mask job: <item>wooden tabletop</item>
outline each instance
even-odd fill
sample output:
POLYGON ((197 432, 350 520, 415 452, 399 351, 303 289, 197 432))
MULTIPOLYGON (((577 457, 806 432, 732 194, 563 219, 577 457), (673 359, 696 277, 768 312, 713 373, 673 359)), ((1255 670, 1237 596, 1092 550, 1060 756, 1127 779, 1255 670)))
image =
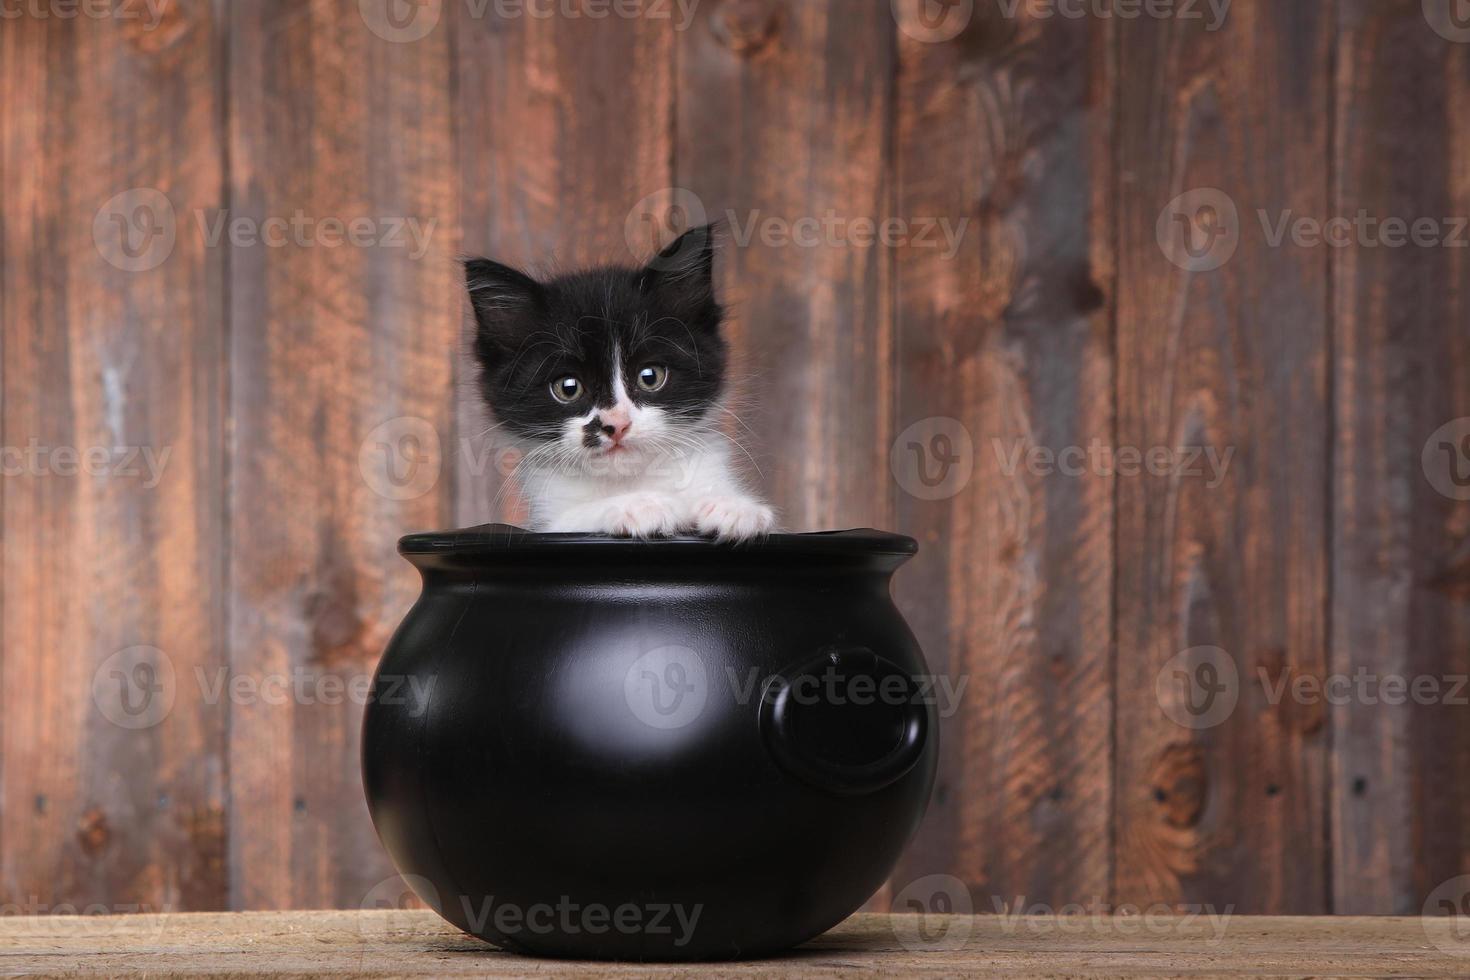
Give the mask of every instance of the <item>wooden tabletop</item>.
POLYGON ((786 957, 754 962, 654 966, 538 960, 505 953, 460 933, 426 911, 317 911, 99 916, 0 917, 0 975, 105 976, 147 973, 154 976, 211 975, 286 977, 357 977, 477 975, 544 976, 559 974, 645 976, 831 975, 840 969, 887 974, 979 975, 1240 976, 1470 976, 1470 930, 1454 931, 1454 920, 1402 918, 1189 917, 927 917, 860 914, 786 957))

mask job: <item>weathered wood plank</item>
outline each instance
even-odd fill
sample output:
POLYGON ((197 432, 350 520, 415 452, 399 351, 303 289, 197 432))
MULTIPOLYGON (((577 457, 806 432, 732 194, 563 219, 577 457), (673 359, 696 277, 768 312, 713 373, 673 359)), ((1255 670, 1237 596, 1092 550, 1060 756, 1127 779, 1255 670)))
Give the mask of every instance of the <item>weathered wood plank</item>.
POLYGON ((1116 977, 1365 976, 1463 977, 1467 949, 1446 919, 1189 917, 1160 915, 1120 917, 927 917, 922 927, 953 938, 948 946, 913 948, 912 937, 920 924, 915 916, 858 915, 789 955, 773 960, 712 964, 624 964, 534 960, 505 953, 460 933, 427 911, 247 913, 178 915, 161 920, 145 916, 74 919, 0 917, 0 967, 10 971, 72 976, 115 976, 145 972, 152 976, 368 977, 489 975, 500 976, 830 976, 836 971, 876 976, 1112 976, 1116 977))
POLYGON ((1120 25, 1118 380, 1118 444, 1142 454, 1143 472, 1118 478, 1116 899, 1201 903, 1247 912, 1315 912, 1328 907, 1324 708, 1271 697, 1272 685, 1326 673, 1327 504, 1327 254, 1322 248, 1272 247, 1259 216, 1326 214, 1333 8, 1319 4, 1235 3, 1217 31, 1205 19, 1144 18, 1120 25), (1217 460, 1192 458, 1192 446, 1213 450, 1217 460))
POLYGON ((660 223, 666 237, 702 213, 724 225, 723 297, 731 307, 736 387, 728 433, 746 446, 761 482, 788 530, 888 525, 891 494, 886 472, 893 395, 890 273, 894 249, 872 241, 875 225, 890 214, 889 157, 894 24, 885 4, 842 5, 810 0, 754 0, 701 9, 694 25, 679 34, 675 201, 693 216, 669 215, 655 207, 638 216, 651 239, 660 223))
MULTIPOLYGON (((1351 218, 1363 212, 1376 221, 1430 222, 1421 241, 1390 246, 1391 227, 1364 228, 1356 247, 1334 250, 1336 423, 1334 487, 1338 494, 1333 550, 1333 672, 1372 681, 1347 704, 1333 710, 1332 804, 1334 909, 1341 912, 1419 912, 1439 884, 1470 871, 1470 714, 1454 678, 1470 674, 1470 257, 1462 225, 1470 210, 1470 43, 1470 31, 1440 20, 1445 37, 1429 27, 1421 2, 1344 2, 1338 52, 1334 212, 1351 218), (1401 678, 1412 694, 1403 704, 1388 703, 1390 678, 1401 678)), ((1470 891, 1468 878, 1440 896, 1461 902, 1470 891)))
POLYGON ((221 189, 218 54, 209 2, 178 0, 156 21, 138 5, 132 17, 58 16, 44 5, 9 10, 0 29, 0 346, 4 349, 0 424, 4 602, 0 644, 0 813, 4 814, 0 859, 0 904, 10 913, 96 905, 109 909, 222 908, 225 902, 224 715, 193 696, 193 674, 221 664, 223 312, 219 291, 223 258, 192 232, 191 209, 217 206, 221 189))
MULTIPOLYGON (((302 214, 304 229, 272 232, 279 245, 243 244, 233 248, 230 267, 232 438, 229 636, 232 672, 246 692, 231 703, 231 900, 234 908, 354 906, 391 870, 370 826, 359 780, 358 734, 363 688, 390 633, 417 594, 417 576, 394 552, 400 533, 448 523, 451 481, 440 472, 451 430, 452 359, 460 309, 453 259, 457 246, 448 31, 443 23, 380 19, 374 4, 229 4, 231 216, 255 224, 302 214), (342 233, 331 220, 357 229, 357 239, 330 246, 342 233)), ((415 18, 438 14, 438 4, 412 9, 415 18)))
POLYGON ((957 875, 978 912, 1025 903, 1107 902, 1111 869, 1112 476, 1097 467, 1060 470, 1031 456, 1112 443, 1111 292, 1113 288, 1111 131, 1113 78, 1107 21, 1022 15, 1010 20, 992 5, 976 4, 974 21, 951 40, 934 40, 910 8, 899 37, 897 215, 970 222, 956 253, 911 247, 898 252, 896 370, 899 380, 898 440, 892 446, 899 528, 921 540, 920 556, 898 579, 898 599, 935 669, 967 685, 957 713, 943 724, 941 775, 925 828, 894 879, 902 900, 928 905, 946 891, 933 881, 906 895, 904 884, 931 874, 957 875), (945 452, 964 458, 948 467, 945 452))
MULTIPOLYGON (((624 225, 636 202, 670 184, 673 51, 675 27, 683 22, 680 4, 643 2, 610 6, 605 17, 567 16, 577 5, 540 5, 549 16, 528 14, 531 5, 464 4, 445 7, 454 30, 459 187, 464 226, 463 251, 545 273, 605 262, 631 264, 653 254, 629 248, 624 225), (620 16, 618 10, 641 10, 639 17, 620 16)), ((525 518, 524 506, 507 475, 517 458, 499 452, 476 383, 466 316, 457 371, 456 518, 460 525, 525 518)))

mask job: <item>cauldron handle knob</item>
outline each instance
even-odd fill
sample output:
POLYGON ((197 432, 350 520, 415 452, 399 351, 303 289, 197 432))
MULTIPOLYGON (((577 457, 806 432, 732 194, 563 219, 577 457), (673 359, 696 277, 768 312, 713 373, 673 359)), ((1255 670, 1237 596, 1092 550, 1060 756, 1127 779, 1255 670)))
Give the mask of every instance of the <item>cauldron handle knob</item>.
POLYGON ((920 685, 898 665, 863 646, 828 647, 816 656, 784 669, 767 683, 761 701, 760 725, 769 751, 779 767, 817 788, 844 795, 858 795, 876 792, 902 778, 921 758, 929 733, 930 713, 920 685))

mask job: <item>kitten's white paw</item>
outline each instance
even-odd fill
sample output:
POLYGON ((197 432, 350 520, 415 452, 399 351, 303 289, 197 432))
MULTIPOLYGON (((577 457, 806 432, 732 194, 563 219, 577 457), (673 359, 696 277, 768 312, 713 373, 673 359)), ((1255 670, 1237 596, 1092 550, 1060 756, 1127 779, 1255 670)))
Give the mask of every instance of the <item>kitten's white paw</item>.
POLYGON ((696 529, 703 534, 712 534, 722 540, 744 540, 768 533, 774 527, 774 511, 768 506, 748 497, 732 496, 709 497, 697 503, 694 509, 694 518, 696 529))
POLYGON ((643 538, 671 535, 677 529, 679 521, 673 498, 661 494, 645 493, 627 495, 616 499, 603 508, 595 530, 619 536, 643 538))

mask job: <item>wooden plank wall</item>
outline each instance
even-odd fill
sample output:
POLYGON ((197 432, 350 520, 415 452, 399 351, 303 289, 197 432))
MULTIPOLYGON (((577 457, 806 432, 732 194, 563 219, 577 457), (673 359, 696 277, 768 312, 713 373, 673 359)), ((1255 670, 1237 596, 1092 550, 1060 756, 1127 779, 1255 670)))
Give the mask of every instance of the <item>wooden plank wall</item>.
MULTIPOLYGON (((1470 208, 1470 25, 1464 6, 1441 5, 1438 25, 1454 42, 1424 30, 1420 3, 1354 1, 1342 5, 1337 47, 1333 206, 1335 213, 1444 219, 1447 247, 1341 250, 1333 254, 1336 520, 1333 527, 1332 668, 1337 673, 1443 677, 1470 674, 1470 425, 1470 241, 1462 226, 1470 208)), ((1462 701, 1338 712, 1333 715, 1332 822, 1333 906, 1345 912, 1417 912, 1437 885, 1470 869, 1470 708, 1462 701)))
POLYGON ((228 4, 229 196, 234 218, 260 222, 304 212, 309 222, 283 246, 233 248, 229 276, 231 397, 228 654, 233 675, 299 678, 303 694, 286 699, 246 698, 230 704, 230 903, 237 908, 353 906, 391 871, 370 827, 358 777, 360 705, 321 686, 327 678, 361 684, 396 625, 394 618, 416 594, 418 576, 395 556, 399 529, 450 522, 452 480, 441 475, 452 422, 452 361, 459 305, 453 266, 457 235, 452 90, 444 76, 450 45, 443 29, 406 42, 395 21, 370 22, 354 5, 281 3, 228 4), (333 247, 326 221, 363 222, 364 247, 333 247))
POLYGON ((1210 32, 1205 21, 1158 20, 1129 23, 1120 71, 1117 155, 1125 174, 1118 192, 1117 444, 1141 450, 1198 446, 1233 453, 1225 480, 1194 476, 1118 479, 1116 894, 1121 901, 1231 902, 1240 907, 1326 912, 1328 862, 1324 839, 1326 733, 1319 713, 1285 699, 1271 705, 1261 679, 1323 674, 1327 657, 1327 255, 1323 249, 1275 247, 1260 233, 1257 214, 1326 215, 1332 10, 1323 4, 1235 6, 1220 30, 1210 32), (1217 647, 1239 679, 1235 711, 1185 728, 1160 712, 1155 680, 1181 652, 1202 647, 1217 647), (1157 218, 1166 203, 1197 188, 1209 197, 1177 207, 1192 221, 1208 206, 1235 229, 1238 245, 1218 241, 1215 271, 1162 260, 1157 218))
POLYGON ((192 210, 223 207, 225 158, 215 26, 208 4, 178 4, 149 32, 136 21, 8 17, 0 28, 0 168, 3 268, 0 278, 0 441, 8 456, 0 484, 3 542, 0 658, 0 892, 7 912, 45 912, 60 905, 146 910, 224 907, 230 871, 226 857, 228 820, 227 713, 182 695, 199 671, 212 677, 225 662, 226 355, 225 255, 190 233, 192 210))
MULTIPOLYGON (((484 7, 466 3, 445 12, 453 24, 455 111, 464 251, 547 273, 603 261, 632 262, 624 224, 635 202, 651 197, 660 202, 671 182, 674 35, 666 21, 642 18, 573 19, 477 16, 484 7)), ((462 526, 524 517, 524 508, 501 478, 515 463, 498 457, 466 357, 456 360, 458 420, 455 517, 462 526)), ((464 334, 459 349, 470 349, 464 334)))
POLYGON ((899 37, 897 215, 971 221, 958 253, 918 247, 896 251, 898 417, 896 525, 920 539, 923 556, 899 579, 899 600, 935 668, 972 683, 944 728, 942 772, 925 831, 900 868, 898 883, 940 873, 962 878, 978 911, 1069 896, 1098 903, 1110 895, 1112 786, 1113 480, 1100 473, 1056 477, 1010 465, 1016 451, 1112 442, 1114 375, 1109 297, 1114 281, 1112 139, 1115 83, 1111 24, 1059 18, 1009 20, 983 6, 965 32, 950 42, 931 41, 916 8, 906 10, 899 37), (916 467, 932 467, 931 480, 941 477, 942 437, 969 441, 974 470, 967 484, 953 473, 927 496, 916 467))
POLYGON ((919 838, 874 906, 1192 904, 1260 913, 1417 912, 1438 885, 1470 870, 1470 706, 1446 701, 1470 665, 1470 258, 1457 217, 1470 215, 1470 29, 1452 0, 1241 1, 1189 6, 1197 16, 1078 15, 1032 0, 705 0, 598 18, 457 0, 314 3, 169 0, 159 22, 131 3, 108 15, 0 19, 0 569, 0 906, 16 909, 354 907, 395 888, 360 799, 354 690, 415 593, 415 577, 392 551, 402 531, 522 515, 463 358, 460 252, 545 268, 638 257, 700 214, 726 224, 721 273, 744 390, 730 423, 790 527, 886 525, 922 541, 895 594, 936 668, 965 687, 944 723, 941 779, 919 838), (1358 216, 1433 220, 1440 245, 1293 242, 1289 222, 1358 216), (1394 705, 1362 693, 1330 705, 1313 686, 1356 676, 1435 680, 1439 703, 1394 705), (147 450, 162 471, 73 473, 54 448, 147 450), (1152 450, 1202 472, 1134 472, 1152 450), (862 243, 887 218, 903 244, 862 243), (784 241, 804 218, 818 244, 784 241))

